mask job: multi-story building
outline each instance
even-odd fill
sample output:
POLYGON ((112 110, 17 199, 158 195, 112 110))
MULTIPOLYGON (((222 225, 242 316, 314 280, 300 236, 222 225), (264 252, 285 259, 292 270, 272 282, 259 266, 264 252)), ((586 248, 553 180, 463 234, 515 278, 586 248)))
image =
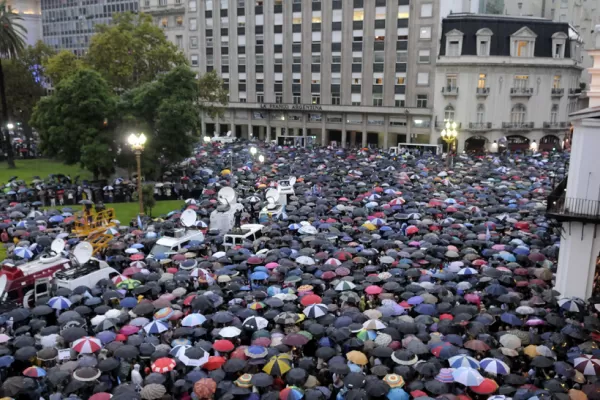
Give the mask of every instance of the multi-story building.
POLYGON ((429 0, 180 0, 186 3, 181 5, 174 0, 142 0, 141 10, 152 13, 169 38, 184 49, 192 67, 201 75, 214 69, 224 80, 230 93, 229 104, 223 116, 215 120, 203 116, 203 132, 208 135, 230 131, 240 138, 252 136, 284 143, 327 144, 333 141, 340 145, 371 145, 386 147, 406 142, 430 143, 433 99, 433 81, 439 24, 439 1, 429 0))
POLYGON ((80 55, 86 51, 89 45, 91 36, 95 33, 95 24, 109 24, 113 13, 130 12, 138 12, 139 0, 41 0, 42 22, 42 32, 44 42, 58 50, 66 49, 80 55))
POLYGON ((40 0, 10 0, 6 3, 12 7, 13 11, 19 14, 22 19, 23 20, 18 23, 23 26, 27 31, 24 36, 26 45, 33 45, 38 41, 42 39, 41 24, 41 11, 40 0))
POLYGON ((439 54, 435 76, 435 123, 437 134, 432 137, 432 143, 436 143, 447 120, 457 122, 459 128, 458 151, 486 149, 492 151, 505 144, 511 149, 527 149, 534 146, 543 149, 559 148, 569 128, 568 114, 577 110, 580 88, 582 44, 577 34, 569 24, 537 18, 528 18, 497 15, 453 14, 443 20, 439 54))

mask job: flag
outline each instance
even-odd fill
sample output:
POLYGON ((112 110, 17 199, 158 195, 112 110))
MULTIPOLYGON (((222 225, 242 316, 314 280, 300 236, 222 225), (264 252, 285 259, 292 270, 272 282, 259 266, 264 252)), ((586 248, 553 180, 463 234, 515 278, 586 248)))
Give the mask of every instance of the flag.
POLYGON ((143 226, 140 215, 137 216, 137 221, 138 229, 143 230, 143 226))
POLYGON ((490 229, 489 231, 489 226, 487 226, 486 229, 486 234, 485 238, 487 242, 488 241, 491 239, 490 229))

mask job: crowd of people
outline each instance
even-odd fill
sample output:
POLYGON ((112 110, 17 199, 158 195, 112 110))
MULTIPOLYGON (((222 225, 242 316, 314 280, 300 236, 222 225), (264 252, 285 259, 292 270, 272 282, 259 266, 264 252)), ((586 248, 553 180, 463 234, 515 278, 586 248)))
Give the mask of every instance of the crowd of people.
MULTIPOLYGON (((491 154, 479 157, 457 156, 450 167, 440 156, 429 154, 392 156, 376 149, 290 148, 254 143, 236 143, 224 145, 204 145, 185 165, 203 186, 201 193, 188 199, 179 210, 156 219, 140 218, 139 226, 119 226, 104 258, 120 275, 88 287, 56 290, 50 297, 38 298, 33 308, 17 307, 0 316, 0 395, 18 399, 270 399, 293 400, 373 399, 518 400, 600 398, 599 299, 566 299, 552 289, 561 235, 545 217, 545 198, 566 174, 569 153, 545 153, 507 157, 491 154), (218 206, 217 193, 221 187, 233 186, 245 208, 242 218, 252 222, 265 201, 264 191, 293 176, 295 194, 288 197, 284 213, 263 223, 262 237, 235 247, 223 246, 223 235, 210 229, 210 213, 218 206), (179 224, 182 209, 195 210, 205 241, 191 241, 175 254, 149 254, 158 237, 179 224), (257 147, 257 155, 249 152, 250 145, 257 147)), ((28 220, 29 204, 4 204, 4 219, 16 241, 3 265, 18 266, 43 253, 56 234, 48 234, 34 221, 63 214, 60 208, 28 220)))

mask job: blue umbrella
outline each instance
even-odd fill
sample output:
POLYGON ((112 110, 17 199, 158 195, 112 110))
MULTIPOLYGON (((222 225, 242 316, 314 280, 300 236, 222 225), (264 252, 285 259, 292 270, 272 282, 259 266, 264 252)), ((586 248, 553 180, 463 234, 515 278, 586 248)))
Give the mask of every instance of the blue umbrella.
POLYGON ((61 215, 55 215, 49 218, 49 222, 54 223, 62 223, 64 221, 64 217, 61 215))
POLYGON ((33 256, 33 252, 27 248, 23 247, 16 247, 14 250, 14 254, 19 257, 27 259, 29 259, 33 256))
POLYGON ((508 292, 508 290, 503 286, 499 284, 490 284, 492 285, 486 287, 484 290, 486 293, 494 296, 498 296, 509 293, 508 292))
POLYGON ((10 366, 14 361, 15 360, 13 356, 7 355, 0 357, 0 368, 5 368, 10 366))
POLYGON ((392 388, 386 395, 386 397, 390 400, 409 400, 409 396, 408 393, 401 388, 392 388))
POLYGON ((513 326, 519 326, 523 325, 523 321, 519 319, 515 314, 509 313, 506 312, 501 315, 501 320, 506 323, 513 326))
POLYGON ((120 302, 120 306, 126 308, 132 308, 136 306, 137 306, 138 303, 136 298, 132 297, 125 297, 127 298, 123 298, 120 302))
POLYGON ((71 301, 66 298, 61 296, 57 296, 50 299, 47 304, 52 308, 57 310, 61 310, 69 308, 72 305, 71 301))
POLYGON ((140 249, 144 247, 144 245, 140 243, 136 243, 132 245, 131 248, 140 249))
POLYGON ((436 313, 436 309, 434 305, 430 304, 423 303, 421 304, 420 304, 415 307, 415 311, 420 314, 429 315, 433 315, 436 313))
POLYGON ((253 280, 263 280, 268 279, 269 275, 266 272, 262 271, 256 271, 250 275, 250 278, 253 280))
POLYGON ((159 334, 169 329, 169 326, 164 322, 157 320, 155 320, 144 326, 144 330, 149 334, 159 334))
POLYGON ((97 338, 104 344, 105 344, 113 342, 116 338, 116 333, 111 331, 103 331, 96 334, 96 338, 97 338))

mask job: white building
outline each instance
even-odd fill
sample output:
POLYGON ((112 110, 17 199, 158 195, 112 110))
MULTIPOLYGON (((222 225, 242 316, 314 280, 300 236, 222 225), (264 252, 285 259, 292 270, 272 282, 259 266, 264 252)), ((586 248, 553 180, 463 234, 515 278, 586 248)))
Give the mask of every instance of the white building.
POLYGON ((567 24, 536 18, 511 17, 495 15, 454 14, 443 20, 440 49, 435 76, 436 94, 434 104, 436 135, 432 135, 432 143, 438 143, 445 119, 459 123, 458 151, 495 151, 505 143, 511 150, 527 150, 531 145, 546 149, 559 148, 569 128, 568 114, 578 109, 579 89, 581 70, 580 61, 581 44, 576 33, 567 24))
POLYGON ((32 46, 38 41, 42 39, 41 7, 40 0, 10 0, 6 3, 11 6, 14 12, 18 13, 23 20, 18 22, 26 29, 25 40, 26 45, 30 45, 32 46))

